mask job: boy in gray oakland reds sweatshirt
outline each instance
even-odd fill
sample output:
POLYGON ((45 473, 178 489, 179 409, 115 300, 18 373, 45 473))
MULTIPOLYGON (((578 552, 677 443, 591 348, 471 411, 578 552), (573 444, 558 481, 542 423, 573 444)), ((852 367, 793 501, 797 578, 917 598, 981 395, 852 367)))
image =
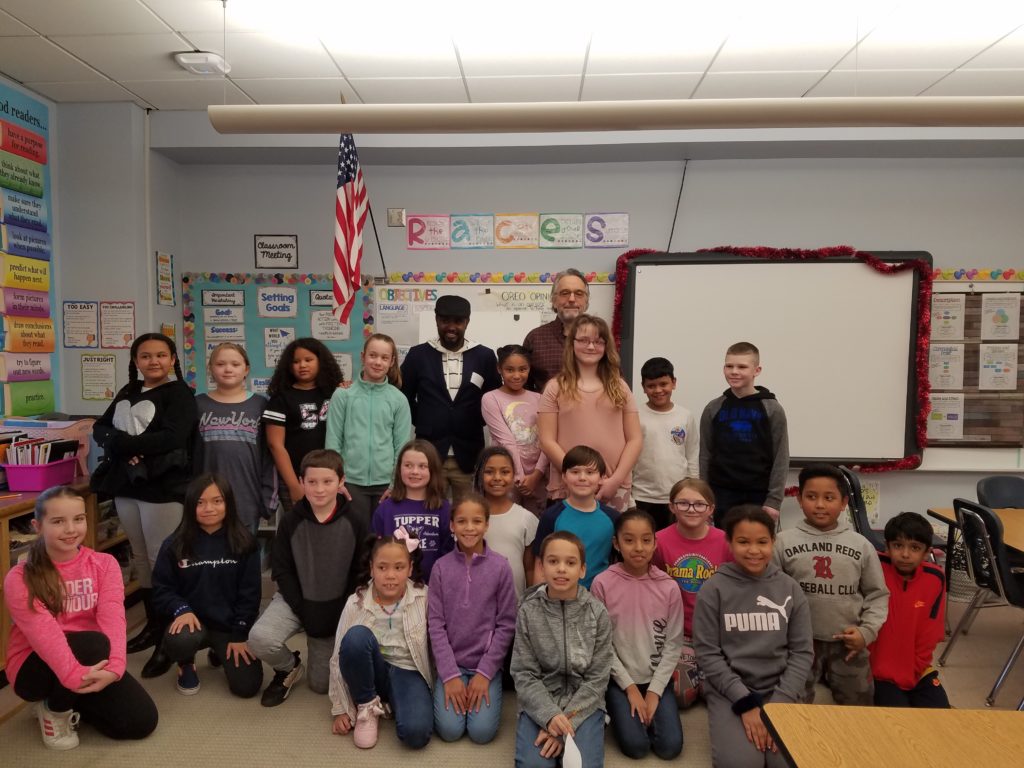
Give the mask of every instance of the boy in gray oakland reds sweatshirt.
POLYGON ((813 630, 815 660, 806 684, 805 700, 813 703, 815 683, 824 677, 837 704, 868 706, 873 705, 873 681, 866 647, 873 643, 887 617, 889 593, 876 551, 867 539, 853 529, 842 514, 849 501, 845 476, 833 465, 814 464, 802 469, 799 478, 799 502, 805 518, 793 528, 780 532, 776 539, 772 561, 798 582, 808 600, 813 630))

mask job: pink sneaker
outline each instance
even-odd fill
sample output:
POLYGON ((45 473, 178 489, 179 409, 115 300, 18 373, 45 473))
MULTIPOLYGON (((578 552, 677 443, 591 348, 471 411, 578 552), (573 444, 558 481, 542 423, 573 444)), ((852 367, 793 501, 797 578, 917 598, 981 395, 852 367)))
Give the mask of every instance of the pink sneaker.
POLYGON ((378 739, 378 718, 386 713, 379 697, 376 697, 368 703, 358 705, 356 720, 353 732, 353 742, 357 748, 366 749, 374 747, 378 739))

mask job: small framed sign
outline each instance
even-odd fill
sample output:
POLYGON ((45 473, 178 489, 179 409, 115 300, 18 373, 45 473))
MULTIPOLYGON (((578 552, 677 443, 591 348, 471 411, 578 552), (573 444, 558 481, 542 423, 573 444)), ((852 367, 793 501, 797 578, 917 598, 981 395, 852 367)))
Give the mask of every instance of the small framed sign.
POLYGON ((254 236, 254 245, 255 265, 256 269, 298 269, 298 235, 287 235, 259 234, 254 236))

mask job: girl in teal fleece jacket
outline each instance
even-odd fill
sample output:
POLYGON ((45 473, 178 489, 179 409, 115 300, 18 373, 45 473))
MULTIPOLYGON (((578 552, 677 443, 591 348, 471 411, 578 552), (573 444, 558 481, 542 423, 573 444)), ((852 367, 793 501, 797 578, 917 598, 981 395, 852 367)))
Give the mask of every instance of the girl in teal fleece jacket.
POLYGON ((362 371, 349 388, 340 388, 335 391, 328 409, 325 447, 341 454, 344 463, 346 486, 351 497, 353 512, 369 527, 373 512, 388 487, 401 448, 412 436, 411 412, 408 401, 400 389, 401 379, 396 345, 392 338, 383 334, 374 334, 366 339, 361 356, 362 371))

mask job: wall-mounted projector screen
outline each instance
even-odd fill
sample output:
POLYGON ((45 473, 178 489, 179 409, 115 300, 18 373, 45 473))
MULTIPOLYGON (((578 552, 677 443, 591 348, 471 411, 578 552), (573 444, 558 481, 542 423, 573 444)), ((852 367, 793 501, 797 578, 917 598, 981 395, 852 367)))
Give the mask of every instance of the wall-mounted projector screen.
MULTIPOLYGON (((915 421, 918 408, 915 357, 919 279, 917 269, 886 275, 854 257, 822 260, 777 261, 714 253, 665 253, 640 256, 631 260, 623 307, 622 340, 623 372, 641 402, 640 366, 650 357, 666 357, 674 364, 678 385, 673 400, 689 408, 698 419, 706 404, 727 389, 722 370, 726 348, 737 341, 748 341, 760 348, 762 372, 755 382, 773 391, 787 413, 792 460, 861 463, 897 460, 916 452, 915 421)), ((922 259, 931 265, 931 255, 923 252, 873 252, 876 257, 890 263, 922 259)))

